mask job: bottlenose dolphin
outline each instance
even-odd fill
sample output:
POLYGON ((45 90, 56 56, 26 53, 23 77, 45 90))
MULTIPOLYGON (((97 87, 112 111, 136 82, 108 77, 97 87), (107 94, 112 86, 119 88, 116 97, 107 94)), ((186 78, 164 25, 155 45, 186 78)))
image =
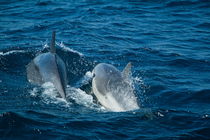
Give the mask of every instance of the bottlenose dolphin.
POLYGON ((131 71, 131 63, 128 63, 126 67, 124 68, 123 72, 121 72, 116 68, 113 66, 109 64, 104 63, 100 63, 93 69, 92 74, 93 74, 92 85, 93 92, 100 104, 102 105, 109 110, 117 112, 125 111, 134 110, 139 108, 137 101, 137 99, 134 93, 134 89, 131 83, 130 77, 131 71))
POLYGON ((66 68, 65 64, 61 58, 56 54, 55 43, 55 32, 52 33, 52 38, 51 43, 50 50, 49 52, 40 54, 33 59, 27 66, 27 75, 28 81, 34 84, 42 85, 43 83, 47 82, 51 82, 57 90, 62 98, 66 99, 66 95, 67 77, 66 68))

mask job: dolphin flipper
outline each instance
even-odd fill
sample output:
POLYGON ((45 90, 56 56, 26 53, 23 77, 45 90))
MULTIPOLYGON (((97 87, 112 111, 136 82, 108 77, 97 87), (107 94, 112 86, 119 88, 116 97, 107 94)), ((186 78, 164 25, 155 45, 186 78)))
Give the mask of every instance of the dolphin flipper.
POLYGON ((44 81, 40 73, 39 68, 35 65, 34 61, 31 61, 27 66, 27 77, 29 81, 30 82, 35 84, 39 84, 39 85, 44 83, 44 81))
POLYGON ((131 69, 132 65, 130 61, 126 66, 122 72, 122 75, 124 79, 128 79, 131 75, 131 69))

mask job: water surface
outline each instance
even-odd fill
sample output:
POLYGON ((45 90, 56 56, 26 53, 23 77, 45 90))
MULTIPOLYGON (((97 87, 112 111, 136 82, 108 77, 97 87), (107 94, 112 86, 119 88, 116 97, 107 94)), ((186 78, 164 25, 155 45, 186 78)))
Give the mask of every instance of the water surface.
POLYGON ((210 45, 210 2, 206 0, 188 0, 138 1, 119 0, 115 1, 108 0, 104 1, 78 0, 45 1, 47 0, 27 1, 22 0, 18 1, 0 1, 0 139, 81 139, 210 139, 210 45), (96 64, 101 62, 109 63, 122 70, 128 62, 132 62, 133 66, 132 71, 133 79, 140 109, 128 112, 110 112, 97 103, 91 94, 90 73, 96 64), (26 78, 26 66, 38 53, 48 51, 51 33, 54 29, 57 33, 56 43, 58 47, 58 53, 65 62, 67 66, 69 84, 67 90, 67 101, 57 98, 57 91, 48 83, 40 87, 30 84, 26 78))

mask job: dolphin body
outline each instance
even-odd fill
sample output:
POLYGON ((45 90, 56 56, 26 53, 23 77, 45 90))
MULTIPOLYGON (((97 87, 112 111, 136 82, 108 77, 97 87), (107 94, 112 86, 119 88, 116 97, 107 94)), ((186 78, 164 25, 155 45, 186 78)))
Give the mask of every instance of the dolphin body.
POLYGON ((40 54, 33 59, 27 66, 27 77, 28 81, 34 84, 41 85, 46 82, 51 82, 57 90, 62 98, 66 99, 66 95, 67 77, 66 68, 65 64, 61 58, 56 54, 55 43, 55 32, 52 33, 52 38, 51 43, 50 50, 49 52, 40 54))
POLYGON ((128 111, 132 110, 139 109, 138 103, 134 93, 134 89, 131 84, 130 78, 131 70, 131 63, 128 63, 124 70, 121 72, 116 68, 113 66, 109 64, 104 63, 100 63, 94 68, 92 74, 93 72, 92 86, 93 92, 96 97, 101 105, 102 105, 106 108, 111 111, 117 112, 128 111))

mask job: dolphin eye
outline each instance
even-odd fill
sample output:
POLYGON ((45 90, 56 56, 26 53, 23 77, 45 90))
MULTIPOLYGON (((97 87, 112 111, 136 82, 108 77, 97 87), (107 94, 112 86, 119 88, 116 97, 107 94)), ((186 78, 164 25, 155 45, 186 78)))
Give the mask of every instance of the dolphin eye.
POLYGON ((93 74, 93 78, 96 76, 94 72, 93 74))

